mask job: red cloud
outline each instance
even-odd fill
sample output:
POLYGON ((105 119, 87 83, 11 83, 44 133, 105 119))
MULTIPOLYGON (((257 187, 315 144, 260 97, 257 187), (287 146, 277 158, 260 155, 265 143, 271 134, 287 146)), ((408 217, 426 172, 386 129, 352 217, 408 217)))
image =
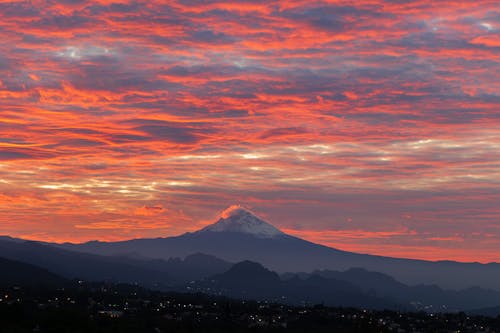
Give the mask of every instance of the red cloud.
POLYGON ((479 260, 488 261, 500 250, 486 235, 498 236, 498 173, 500 136, 498 130, 498 27, 495 19, 496 3, 452 1, 443 6, 435 2, 305 1, 244 4, 224 1, 195 4, 183 1, 123 2, 112 4, 105 0, 80 3, 0 3, 0 25, 3 40, 0 51, 0 233, 58 240, 119 239, 145 236, 172 235, 191 230, 231 202, 249 203, 275 217, 281 226, 294 231, 299 225, 304 231, 294 233, 329 245, 341 244, 346 249, 417 257, 425 250, 425 258, 471 259, 461 248, 470 250, 479 260), (358 237, 338 232, 329 239, 322 238, 313 230, 346 230, 355 230, 358 237), (401 238, 394 230, 418 230, 401 238), (457 231, 467 234, 479 233, 480 237, 456 237, 457 231))

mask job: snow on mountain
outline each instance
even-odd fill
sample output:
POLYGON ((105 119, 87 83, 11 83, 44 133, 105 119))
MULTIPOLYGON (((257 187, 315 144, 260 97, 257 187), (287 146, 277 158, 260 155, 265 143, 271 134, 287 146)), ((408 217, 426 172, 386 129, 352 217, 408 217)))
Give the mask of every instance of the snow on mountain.
POLYGON ((261 219, 248 210, 238 205, 233 205, 222 212, 218 221, 200 230, 199 232, 233 232, 251 234, 261 238, 273 238, 285 234, 270 224, 261 219))
MULTIPOLYGON (((102 255, 157 259, 184 258, 195 253, 201 253, 219 258, 228 262, 237 262, 248 260, 259 263, 274 271, 282 272, 309 272, 317 270, 326 270, 344 271, 353 268, 361 268, 386 274, 407 285, 436 284, 445 289, 462 289, 479 286, 500 291, 500 264, 459 263, 449 261, 431 262, 419 260, 393 258, 348 252, 314 243, 283 233, 274 227, 240 206, 232 206, 221 214, 217 222, 198 231, 165 238, 136 239, 116 242, 90 242, 82 244, 51 244, 55 246, 73 251, 102 255)), ((3 242, 12 246, 12 242, 0 241, 0 246, 3 242)))

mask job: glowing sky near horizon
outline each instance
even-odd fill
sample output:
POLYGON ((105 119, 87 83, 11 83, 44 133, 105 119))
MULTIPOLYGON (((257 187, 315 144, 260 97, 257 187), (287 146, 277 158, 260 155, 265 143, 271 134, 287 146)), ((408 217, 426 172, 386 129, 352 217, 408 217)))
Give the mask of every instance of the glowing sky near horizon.
POLYGON ((210 222, 229 204, 243 204, 286 232, 341 249, 395 256, 487 262, 500 260, 500 8, 497 1, 382 1, 127 1, 64 1, 0 1, 0 234, 52 241, 112 240, 175 235, 200 228, 210 222))

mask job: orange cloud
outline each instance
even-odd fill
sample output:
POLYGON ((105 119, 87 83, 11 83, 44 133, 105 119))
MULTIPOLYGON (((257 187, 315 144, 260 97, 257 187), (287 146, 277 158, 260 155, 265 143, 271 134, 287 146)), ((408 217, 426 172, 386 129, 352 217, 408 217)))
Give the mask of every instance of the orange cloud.
POLYGON ((429 1, 396 2, 350 1, 303 1, 244 4, 225 1, 193 4, 179 1, 121 2, 103 1, 79 3, 12 2, 0 4, 0 26, 4 43, 0 47, 0 233, 51 240, 105 240, 172 235, 196 229, 225 207, 235 202, 247 203, 293 234, 324 243, 354 250, 415 257, 468 259, 491 260, 499 249, 487 235, 500 236, 498 225, 499 144, 498 117, 498 28, 496 20, 497 3, 452 1, 445 6, 429 1))

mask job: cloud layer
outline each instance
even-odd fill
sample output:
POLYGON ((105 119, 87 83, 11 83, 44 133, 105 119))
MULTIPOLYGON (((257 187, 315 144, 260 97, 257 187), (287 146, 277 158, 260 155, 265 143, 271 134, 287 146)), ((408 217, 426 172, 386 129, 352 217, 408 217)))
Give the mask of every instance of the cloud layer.
POLYGON ((500 10, 496 1, 448 2, 446 6, 430 1, 240 1, 117 1, 113 3, 106 1, 18 1, 0 3, 0 233, 56 241, 167 236, 199 228, 230 204, 239 203, 253 208, 279 227, 312 240, 351 250, 417 258, 498 261, 500 229, 500 81, 500 10))

